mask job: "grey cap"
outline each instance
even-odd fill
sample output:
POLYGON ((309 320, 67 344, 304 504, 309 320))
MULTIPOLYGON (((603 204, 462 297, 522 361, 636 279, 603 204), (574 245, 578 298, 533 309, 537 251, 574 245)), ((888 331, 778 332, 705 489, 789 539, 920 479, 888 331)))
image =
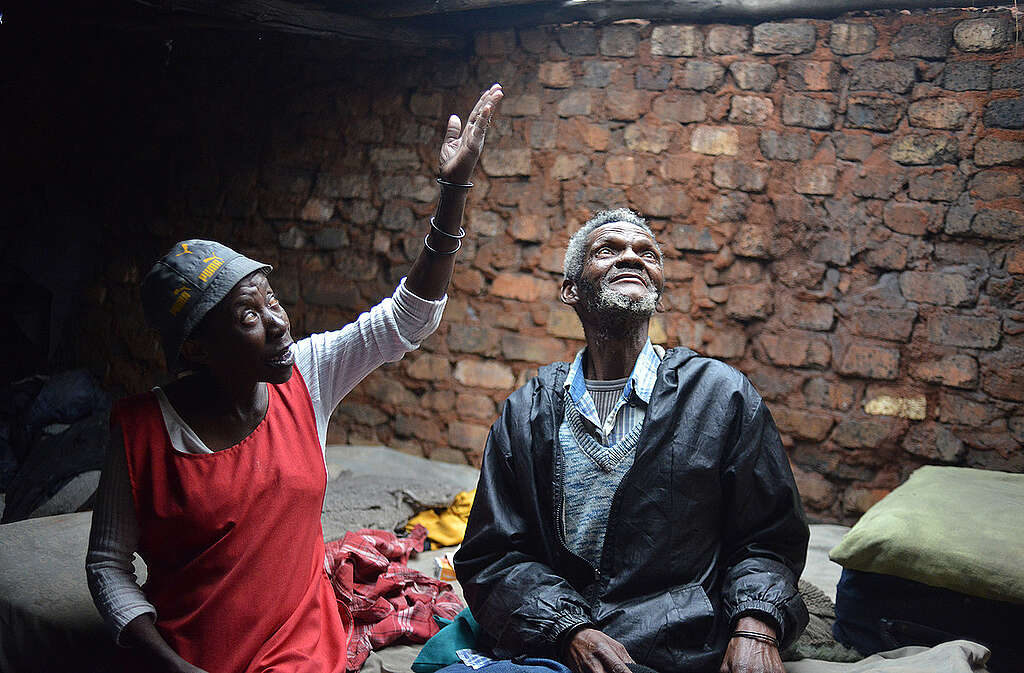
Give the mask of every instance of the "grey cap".
POLYGON ((141 291, 143 306, 147 320, 161 334, 168 370, 178 370, 180 347, 206 314, 231 291, 240 280, 256 271, 271 272, 273 267, 251 259, 220 243, 199 239, 191 239, 177 243, 169 252, 156 262, 142 282, 141 291))

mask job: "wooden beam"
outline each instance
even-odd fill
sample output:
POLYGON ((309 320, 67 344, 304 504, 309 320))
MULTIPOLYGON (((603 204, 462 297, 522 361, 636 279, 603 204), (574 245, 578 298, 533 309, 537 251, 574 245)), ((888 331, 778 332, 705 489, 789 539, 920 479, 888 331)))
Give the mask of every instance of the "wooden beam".
POLYGON ((411 47, 426 47, 447 50, 460 50, 466 45, 466 38, 461 35, 408 26, 394 21, 385 22, 318 9, 283 0, 236 0, 228 3, 214 0, 133 0, 138 4, 174 14, 188 14, 201 16, 225 28, 245 28, 346 40, 383 42, 411 47))
MULTIPOLYGON (((551 21, 580 20, 606 22, 623 19, 662 19, 701 22, 728 20, 763 21, 769 19, 834 17, 851 11, 870 10, 932 9, 946 7, 964 7, 965 0, 949 0, 945 2, 932 0, 565 0, 558 9, 548 13, 551 21)), ((1005 4, 1005 0, 981 0, 970 3, 975 7, 1005 4)))

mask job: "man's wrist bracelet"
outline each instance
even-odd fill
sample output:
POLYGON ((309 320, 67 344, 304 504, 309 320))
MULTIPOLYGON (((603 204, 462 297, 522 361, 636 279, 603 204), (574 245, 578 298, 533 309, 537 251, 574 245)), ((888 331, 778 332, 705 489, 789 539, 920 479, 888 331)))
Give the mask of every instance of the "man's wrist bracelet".
POLYGON ((779 640, 775 637, 768 634, 757 632, 741 630, 737 630, 732 633, 732 638, 740 637, 754 640, 771 645, 778 649, 779 646, 779 640))
POLYGON ((448 181, 440 177, 436 177, 436 182, 444 188, 459 189, 467 190, 475 186, 472 182, 462 183, 456 183, 448 181))
POLYGON ((443 230, 436 225, 434 216, 432 216, 429 221, 430 221, 431 230, 447 238, 456 240, 464 238, 466 234, 464 228, 460 226, 458 234, 453 234, 443 230))
POLYGON ((424 238, 424 247, 430 252, 438 255, 442 255, 446 256, 453 255, 461 249, 462 245, 461 239, 457 239, 457 245, 455 249, 448 251, 440 251, 430 246, 428 240, 430 236, 429 232, 424 238))

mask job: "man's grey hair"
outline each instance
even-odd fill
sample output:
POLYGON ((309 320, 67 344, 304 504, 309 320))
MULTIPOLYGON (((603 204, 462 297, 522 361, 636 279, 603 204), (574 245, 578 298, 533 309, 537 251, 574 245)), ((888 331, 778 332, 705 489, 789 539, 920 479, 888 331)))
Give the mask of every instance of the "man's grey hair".
POLYGON ((662 254, 654 233, 648 225, 646 220, 630 209, 625 207, 599 212, 576 231, 570 239, 567 245, 564 262, 564 274, 565 278, 575 283, 582 273, 584 258, 586 253, 585 246, 586 240, 590 234, 598 227, 605 224, 617 222, 625 222, 635 225, 648 233, 655 242, 659 255, 662 254))

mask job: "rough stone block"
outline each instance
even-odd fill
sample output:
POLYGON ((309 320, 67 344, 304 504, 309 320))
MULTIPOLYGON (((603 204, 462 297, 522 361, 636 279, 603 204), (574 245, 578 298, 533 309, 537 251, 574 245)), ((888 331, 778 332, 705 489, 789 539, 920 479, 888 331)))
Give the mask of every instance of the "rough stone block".
POLYGON ((632 57, 636 55, 638 42, 637 28, 630 25, 609 25, 602 28, 599 44, 600 53, 605 56, 616 57, 632 57))
POLYGON ((520 213, 510 221, 508 232, 516 241, 539 243, 545 241, 550 234, 550 227, 549 218, 541 214, 529 213, 520 213))
POLYGON ((685 190, 671 185, 657 185, 642 190, 635 198, 640 211, 651 217, 672 217, 688 213, 691 207, 691 202, 685 190))
POLYGON ((586 61, 583 67, 583 75, 582 82, 585 87, 598 88, 602 88, 608 86, 616 72, 622 67, 620 63, 604 61, 586 61))
POLYGON ((976 359, 968 355, 954 354, 935 360, 912 362, 910 368, 910 373, 915 379, 946 386, 960 388, 976 388, 978 383, 978 364, 976 359))
POLYGON ((569 93, 560 100, 556 106, 556 113, 561 117, 584 116, 589 116, 592 111, 592 102, 590 92, 583 90, 577 90, 569 93))
POLYGON ((890 239, 868 251, 865 260, 870 267, 891 270, 901 270, 906 267, 908 258, 907 245, 905 241, 890 239))
MULTIPOLYGON (((529 175, 531 171, 532 152, 527 149, 506 149, 490 148, 489 152, 481 156, 481 164, 485 172, 491 177, 529 175)), ((431 200, 435 197, 431 196, 431 200)))
POLYGON ((821 474, 817 472, 803 470, 799 466, 793 465, 793 475, 798 491, 803 502, 809 509, 826 510, 832 507, 836 500, 836 487, 821 474))
POLYGON ((497 410, 494 401, 488 397, 476 394, 465 394, 458 394, 457 400, 449 408, 457 407, 460 415, 483 420, 489 422, 493 421, 497 415, 497 410))
POLYGON ((806 367, 810 366, 827 367, 831 359, 831 351, 828 341, 823 335, 793 332, 782 334, 762 334, 759 339, 760 344, 770 361, 776 365, 786 367, 806 367))
POLYGON ((1000 320, 996 318, 977 317, 958 315, 932 315, 927 321, 927 336, 929 341, 944 345, 986 349, 994 348, 1000 341, 1000 320))
POLYGON ((785 301, 781 310, 783 323, 788 326, 806 330, 819 331, 830 331, 834 322, 834 310, 831 305, 824 303, 796 301, 785 301))
POLYGON ((819 442, 825 439, 835 422, 833 418, 819 413, 813 413, 780 406, 772 405, 771 412, 779 430, 800 439, 819 442))
POLYGON ((422 353, 417 356, 411 357, 406 368, 406 370, 410 377, 422 380, 443 381, 448 379, 452 373, 448 359, 444 357, 427 353, 422 353))
POLYGON ((485 355, 497 355, 499 333, 489 328, 469 325, 451 324, 447 338, 447 344, 450 351, 460 353, 475 353, 485 355))
POLYGON ((566 351, 561 341, 553 338, 532 336, 524 336, 516 334, 507 334, 501 338, 502 355, 505 359, 514 360, 521 360, 545 364, 563 359, 566 351))
POLYGON ((513 29, 475 33, 474 38, 476 55, 486 58, 498 58, 507 57, 514 53, 516 45, 516 35, 513 29))
POLYGON ((946 427, 935 423, 912 426, 903 441, 904 450, 911 454, 933 461, 952 463, 960 462, 967 450, 963 442, 958 438, 946 427))
POLYGON ((710 51, 717 54, 734 54, 746 52, 750 47, 750 29, 745 26, 718 25, 711 28, 708 34, 707 45, 710 51))
POLYGON ((918 101, 910 104, 908 108, 908 118, 910 125, 915 126, 936 129, 946 129, 953 130, 963 128, 968 116, 968 112, 966 107, 954 99, 948 98, 936 98, 918 101))
POLYGON ((708 155, 736 155, 739 150, 739 139, 736 129, 728 127, 697 126, 693 131, 690 143, 690 149, 695 152, 708 155))
POLYGON ((889 155, 892 160, 905 165, 923 165, 947 163, 953 163, 957 161, 959 152, 956 139, 947 135, 933 134, 922 135, 910 134, 897 139, 890 148, 889 155))
POLYGON ((942 225, 944 212, 941 207, 933 204, 927 204, 910 202, 888 201, 884 207, 883 216, 885 225, 894 231, 905 234, 917 236, 922 236, 930 231, 938 231, 942 225))
POLYGON ((955 201, 964 190, 966 179, 955 166, 936 169, 926 169, 922 172, 912 174, 909 179, 909 195, 911 199, 925 201, 955 201))
POLYGON ((534 95, 527 93, 517 96, 510 96, 502 101, 502 117, 536 117, 541 114, 541 99, 534 95))
POLYGON ((700 31, 696 26, 684 25, 659 25, 653 29, 650 39, 651 51, 652 55, 677 57, 682 56, 699 56, 702 51, 703 37, 700 31))
POLYGON ((806 61, 802 60, 790 62, 787 77, 787 83, 793 90, 823 91, 832 90, 837 85, 839 73, 835 65, 828 61, 806 61))
POLYGON ((549 177, 554 180, 567 180, 577 178, 581 176, 589 164, 589 159, 583 155, 569 155, 561 154, 557 156, 548 173, 549 177))
POLYGON ((945 272, 928 272, 908 271, 900 274, 900 287, 904 296, 908 301, 951 306, 961 306, 973 303, 977 299, 978 289, 970 284, 961 274, 945 272))
POLYGON ((541 62, 538 72, 538 79, 545 87, 552 88, 568 88, 572 86, 573 82, 573 77, 570 63, 565 61, 541 62))
POLYGON ((814 50, 816 34, 814 25, 806 23, 764 23, 753 27, 753 43, 752 52, 759 54, 798 54, 814 50))
POLYGON ((712 237, 709 229, 691 225, 676 225, 671 232, 671 240, 674 247, 681 251, 716 252, 719 247, 712 237))
POLYGON ((872 25, 865 23, 837 23, 833 22, 830 27, 830 33, 829 44, 832 51, 839 55, 851 55, 867 53, 875 49, 877 38, 877 31, 872 25))
POLYGON ((714 62, 706 61, 687 61, 677 80, 677 87, 685 89, 704 90, 717 89, 721 84, 725 72, 724 67, 714 62))
POLYGON ((767 163, 759 162, 745 162, 741 160, 723 158, 716 160, 713 169, 713 181, 716 186, 727 189, 738 189, 742 191, 755 192, 763 191, 771 168, 767 163))
POLYGON ((595 55, 598 50, 597 34, 594 27, 582 24, 572 24, 560 28, 557 33, 559 43, 567 55, 574 56, 588 56, 595 55))
POLYGON ((991 128, 1019 129, 1024 128, 1024 97, 991 100, 986 106, 983 117, 984 124, 991 128))
POLYGON ((535 301, 541 298, 547 298, 557 296, 553 282, 526 274, 514 273, 498 273, 492 282, 490 293, 495 296, 529 302, 535 301))
POLYGON ((977 212, 970 225, 970 232, 974 235, 984 238, 1007 241, 1018 240, 1024 238, 1024 212, 1018 210, 1004 209, 985 209, 977 212))
POLYGON ((887 161, 881 162, 868 162, 864 164, 854 178, 851 184, 851 190, 854 195, 864 198, 889 199, 901 190, 906 181, 905 171, 898 164, 887 161))
POLYGON ((1016 172, 994 169, 980 171, 971 179, 970 188, 971 195, 983 201, 991 201, 1006 198, 1017 198, 1023 195, 1021 184, 1021 176, 1016 172))
POLYGON ((370 176, 365 174, 335 175, 321 172, 317 179, 315 190, 316 195, 332 198, 354 198, 363 197, 371 193, 370 176))
POLYGON ((926 59, 942 59, 946 57, 952 42, 952 32, 948 26, 926 23, 905 25, 893 39, 890 45, 894 54, 901 57, 914 57, 926 59))
POLYGON ((990 264, 990 257, 984 246, 970 243, 952 242, 939 242, 935 244, 934 255, 937 261, 953 264, 964 264, 987 268, 990 264))
POLYGON ((772 229, 766 226, 758 226, 748 224, 737 231, 731 243, 731 249, 737 256, 764 259, 770 259, 774 258, 773 249, 774 238, 772 229))
POLYGON ((912 88, 916 80, 916 69, 913 63, 904 61, 865 61, 854 68, 850 78, 850 90, 867 90, 886 91, 894 93, 906 93, 912 88))
POLYGON ((905 309, 870 307, 859 307, 849 310, 841 309, 842 313, 848 318, 848 325, 852 332, 860 336, 895 341, 906 341, 911 335, 917 314, 915 309, 905 309))
POLYGON ((766 130, 760 135, 759 146, 763 155, 768 159, 791 161, 798 161, 811 158, 814 153, 814 143, 805 132, 780 133, 773 130, 766 130))
POLYGON ((1018 402, 1024 402, 1024 348, 1005 346, 998 351, 982 356, 982 387, 985 392, 994 397, 1001 399, 1018 402))
POLYGON ((389 172, 419 168, 420 162, 416 153, 410 149, 398 147, 381 147, 369 149, 369 158, 371 165, 383 172, 389 172))
POLYGON ((611 134, 609 129, 604 125, 597 123, 588 123, 584 122, 577 126, 577 128, 585 144, 593 150, 602 151, 607 150, 611 139, 611 134))
POLYGON ((609 119, 620 121, 634 121, 646 114, 650 105, 650 96, 647 92, 634 90, 624 91, 609 89, 605 93, 605 106, 609 119))
POLYGON ((716 326, 712 332, 704 350, 708 356, 727 360, 741 358, 745 352, 746 342, 746 335, 741 329, 720 328, 716 326))
POLYGON ((731 100, 729 119, 731 123, 762 125, 774 114, 774 103, 770 98, 751 96, 733 96, 731 100))
POLYGON ((730 318, 742 321, 759 320, 765 320, 773 311, 773 292, 770 284, 758 284, 756 285, 736 285, 730 288, 726 307, 726 311, 730 318))
MULTIPOLYGON (((458 421, 454 421, 449 424, 448 431, 448 441, 451 446, 474 451, 482 451, 485 447, 489 431, 489 427, 485 426, 458 421)), ((432 451, 431 455, 432 459, 436 459, 432 451)))
POLYGON ((726 192, 718 195, 710 202, 707 215, 708 219, 714 222, 738 222, 745 221, 751 202, 750 196, 742 192, 726 192))
POLYGON ((1018 91, 1024 89, 1024 59, 1017 59, 1000 64, 994 67, 991 84, 993 89, 1014 89, 1018 91))
POLYGON ((783 123, 792 126, 799 126, 817 129, 830 129, 834 121, 834 114, 831 103, 826 100, 812 98, 799 95, 791 95, 783 97, 783 123))
POLYGON ((670 141, 670 128, 666 125, 654 123, 644 120, 637 123, 627 125, 623 134, 624 143, 629 150, 636 152, 646 152, 654 154, 658 154, 668 148, 670 141))
POLYGON ((805 402, 811 406, 823 407, 846 411, 851 409, 856 399, 856 389, 852 385, 841 382, 830 382, 823 378, 810 378, 804 386, 803 391, 805 402))
POLYGON ((547 321, 545 328, 548 333, 555 337, 582 340, 586 338, 581 323, 573 310, 561 305, 553 305, 549 310, 547 321))
POLYGON ((778 76, 774 66, 769 64, 737 61, 730 65, 729 69, 738 86, 745 90, 768 91, 778 76))
POLYGON ((671 83, 673 71, 671 65, 665 64, 658 68, 639 66, 636 71, 635 78, 635 85, 637 89, 660 91, 667 89, 671 83))
POLYGON ((925 395, 913 395, 909 396, 898 394, 890 394, 869 389, 865 396, 864 405, 864 410, 867 415, 907 418, 913 420, 925 420, 927 411, 927 401, 925 395))
POLYGON ((337 409, 338 414, 347 419, 353 422, 372 427, 381 425, 385 423, 389 420, 389 416, 380 410, 376 406, 350 402, 343 402, 337 409))
POLYGON ((899 350, 893 348, 864 344, 853 344, 848 347, 839 364, 837 371, 841 374, 877 379, 894 379, 898 377, 900 355, 899 350))
POLYGON ((984 91, 989 89, 992 79, 992 67, 990 63, 979 61, 970 61, 966 62, 951 62, 946 64, 942 80, 942 88, 954 91, 984 91))
POLYGON ((838 170, 835 165, 829 165, 805 164, 800 167, 795 177, 794 190, 799 193, 813 195, 827 195, 835 193, 838 170))
POLYGON ((953 37, 957 47, 963 52, 999 51, 1009 46, 1013 39, 1013 26, 1005 19, 1001 17, 983 17, 985 18, 970 19, 959 22, 954 28, 953 37))
POLYGON ((384 404, 396 407, 415 408, 418 404, 418 398, 404 386, 396 380, 377 374, 364 380, 360 387, 370 397, 384 404))
POLYGON ((456 365, 454 375, 456 381, 465 386, 504 390, 511 389, 515 382, 515 378, 511 369, 506 365, 496 361, 460 360, 456 365))
POLYGON ((688 95, 666 94, 653 100, 652 113, 663 120, 684 123, 701 122, 707 119, 707 108, 700 95, 688 95))
POLYGON ((313 233, 314 244, 318 249, 325 250, 337 250, 346 247, 349 243, 349 238, 346 230, 339 227, 327 227, 313 233))
POLYGON ((605 166, 605 170, 609 182, 613 184, 634 184, 640 181, 642 178, 641 170, 634 157, 625 155, 610 155, 606 161, 605 166))
POLYGON ((889 132, 896 129, 902 114, 902 105, 897 101, 889 98, 872 96, 858 95, 848 98, 846 118, 847 126, 854 128, 862 128, 879 131, 889 132))
POLYGON ((977 142, 974 149, 974 163, 979 166, 1012 165, 1019 163, 1024 159, 1024 142, 1019 142, 999 139, 991 137, 986 137, 977 142))
POLYGON ((866 448, 870 449, 877 448, 883 444, 893 431, 894 425, 892 420, 872 419, 860 419, 853 418, 842 420, 832 433, 832 440, 838 445, 849 449, 866 448))

